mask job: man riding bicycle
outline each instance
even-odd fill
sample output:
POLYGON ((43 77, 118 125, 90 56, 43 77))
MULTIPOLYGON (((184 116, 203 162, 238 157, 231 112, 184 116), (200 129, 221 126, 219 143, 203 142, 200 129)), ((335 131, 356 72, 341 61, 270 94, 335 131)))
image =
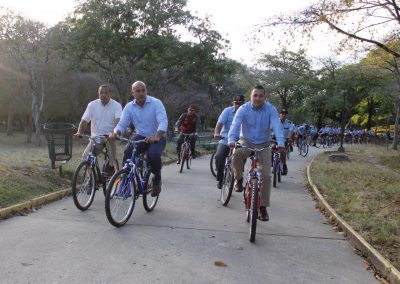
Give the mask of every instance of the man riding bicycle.
POLYGON ((216 124, 214 132, 214 139, 220 139, 216 153, 215 157, 216 161, 217 173, 217 188, 220 189, 222 188, 225 160, 229 152, 229 148, 227 139, 229 130, 237 110, 245 101, 244 95, 236 95, 233 100, 232 106, 225 108, 220 115, 216 124))
MULTIPOLYGON (((147 95, 147 91, 145 83, 141 81, 137 81, 132 84, 132 93, 134 100, 128 103, 123 110, 121 120, 115 128, 114 131, 113 137, 119 137, 126 129, 132 123, 138 133, 133 137, 133 141, 144 140, 148 143, 144 144, 139 144, 136 149, 138 154, 147 152, 147 157, 150 163, 151 172, 154 174, 152 182, 153 185, 151 195, 153 196, 158 196, 161 191, 161 170, 162 166, 161 159, 161 155, 166 145, 166 139, 165 134, 167 130, 168 124, 167 116, 165 108, 162 102, 157 98, 147 95)), ((130 158, 133 150, 133 146, 129 146, 124 153, 124 161, 130 158)))
MULTIPOLYGON (((279 116, 283 131, 283 134, 285 138, 285 151, 290 151, 289 146, 290 148, 291 144, 293 138, 293 134, 294 126, 292 122, 286 118, 288 112, 286 109, 282 109, 280 112, 279 116)), ((282 175, 286 175, 288 171, 288 168, 286 162, 286 152, 280 155, 281 160, 283 167, 282 171, 282 175)))
POLYGON ((189 139, 190 139, 192 158, 195 159, 195 146, 197 135, 200 131, 201 126, 199 118, 197 114, 197 107, 193 104, 189 104, 187 112, 182 114, 179 118, 175 124, 175 131, 180 133, 177 140, 177 144, 176 148, 178 157, 177 164, 180 164, 180 153, 182 144, 184 140, 185 135, 192 134, 189 139))
MULTIPOLYGON (((99 99, 90 102, 87 107, 82 117, 77 132, 73 135, 79 138, 82 136, 88 124, 91 123, 91 136, 108 135, 112 134, 114 127, 119 123, 122 111, 122 107, 121 104, 111 98, 112 94, 112 90, 110 85, 105 84, 99 87, 98 92, 99 99)), ((116 162, 116 146, 115 141, 107 140, 105 144, 109 158, 110 164, 109 172, 114 173, 116 162)), ((86 158, 90 151, 92 146, 93 141, 90 141, 83 153, 83 158, 86 158)))
MULTIPOLYGON (((265 101, 266 97, 264 88, 259 84, 253 88, 251 95, 251 102, 246 103, 239 108, 234 116, 233 121, 228 134, 228 145, 233 148, 238 140, 243 145, 252 148, 264 148, 269 146, 270 142, 270 128, 272 127, 278 143, 278 149, 281 153, 284 149, 285 141, 277 110, 273 105, 265 101)), ((260 221, 268 221, 269 217, 266 208, 270 206, 271 178, 271 151, 264 151, 260 153, 260 164, 259 168, 263 177, 263 185, 261 189, 260 216, 260 221)), ((236 148, 232 157, 232 162, 235 179, 235 189, 238 193, 243 191, 243 168, 244 160, 251 155, 251 150, 244 148, 236 148)))

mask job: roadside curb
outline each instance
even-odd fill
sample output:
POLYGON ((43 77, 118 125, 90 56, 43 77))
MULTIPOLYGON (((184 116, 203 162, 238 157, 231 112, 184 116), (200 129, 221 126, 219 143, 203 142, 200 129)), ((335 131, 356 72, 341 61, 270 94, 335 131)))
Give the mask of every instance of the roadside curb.
POLYGON ((71 194, 71 189, 67 189, 63 190, 48 194, 43 196, 37 197, 28 201, 21 203, 8 207, 1 209, 0 210, 0 219, 5 219, 14 214, 29 210, 29 211, 36 207, 43 205, 56 200, 62 199, 62 198, 71 194))
POLYGON ((320 206, 324 209, 331 219, 335 221, 345 234, 345 235, 355 247, 365 254, 372 264, 390 283, 395 284, 400 284, 400 272, 359 234, 347 223, 340 217, 337 213, 327 202, 311 179, 310 169, 314 160, 313 158, 307 167, 307 178, 310 185, 320 206))
MULTIPOLYGON (((31 211, 35 208, 49 203, 53 201, 56 201, 70 195, 72 191, 70 188, 63 190, 48 194, 43 196, 37 197, 27 201, 8 207, 0 209, 0 220, 6 219, 11 216, 25 211, 31 211)), ((168 165, 176 163, 176 159, 171 159, 162 162, 162 165, 168 165)), ((202 157, 202 154, 198 155, 202 157)), ((204 154, 207 155, 208 153, 204 154)))

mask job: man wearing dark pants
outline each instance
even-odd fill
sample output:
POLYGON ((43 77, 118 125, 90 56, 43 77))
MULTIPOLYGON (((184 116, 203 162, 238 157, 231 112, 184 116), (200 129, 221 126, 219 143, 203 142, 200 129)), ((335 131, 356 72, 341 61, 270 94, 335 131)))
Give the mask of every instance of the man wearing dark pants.
MULTIPOLYGON (((161 155, 166 145, 166 139, 165 134, 167 130, 168 124, 167 116, 165 108, 162 102, 158 99, 147 95, 146 85, 142 81, 137 81, 132 84, 132 93, 134 100, 128 103, 123 110, 121 119, 117 126, 115 127, 113 137, 120 136, 132 122, 137 132, 133 139, 135 141, 144 140, 148 143, 144 144, 139 144, 137 150, 139 154, 147 151, 147 156, 150 163, 151 172, 154 174, 153 179, 152 196, 158 196, 161 190, 161 155)), ((124 153, 124 160, 131 158, 133 147, 128 147, 124 153)))
POLYGON ((233 100, 232 106, 225 108, 220 115, 216 124, 214 132, 214 139, 220 139, 216 153, 215 157, 216 161, 217 171, 217 188, 220 189, 222 188, 224 166, 225 164, 225 160, 229 153, 230 147, 229 149, 227 138, 230 127, 235 114, 237 110, 244 102, 244 95, 236 95, 233 100))

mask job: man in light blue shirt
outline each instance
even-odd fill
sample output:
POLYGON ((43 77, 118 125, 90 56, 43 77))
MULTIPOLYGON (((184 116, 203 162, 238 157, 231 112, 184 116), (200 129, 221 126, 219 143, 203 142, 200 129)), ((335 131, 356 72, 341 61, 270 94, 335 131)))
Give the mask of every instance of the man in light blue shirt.
MULTIPOLYGON (((153 179, 152 196, 158 196, 161 190, 161 155, 166 145, 166 139, 165 134, 167 130, 168 124, 167 116, 165 108, 162 102, 158 99, 147 95, 147 91, 145 83, 138 81, 132 84, 132 93, 134 100, 128 103, 123 110, 121 119, 117 126, 115 127, 113 136, 120 136, 132 122, 137 132, 133 139, 134 141, 145 140, 148 144, 138 144, 137 149, 138 153, 142 153, 146 151, 151 166, 151 170, 153 174, 153 179)), ((124 157, 124 161, 131 157, 133 148, 129 147, 125 150, 124 157)))
POLYGON ((228 133, 233 120, 235 114, 237 110, 244 102, 244 95, 235 95, 233 101, 232 106, 225 108, 220 115, 216 124, 214 132, 214 139, 220 139, 216 153, 215 157, 216 161, 217 173, 217 188, 220 189, 222 188, 224 170, 225 160, 229 153, 228 138, 228 133))
MULTIPOLYGON (((271 138, 270 129, 272 127, 278 143, 278 148, 281 152, 284 150, 285 140, 277 111, 275 107, 269 103, 265 101, 266 97, 264 88, 258 85, 253 88, 251 95, 251 101, 241 106, 234 117, 228 136, 228 143, 230 147, 235 147, 235 143, 238 141, 244 146, 252 148, 263 148, 268 147, 271 138)), ((261 189, 260 220, 268 222, 269 218, 266 207, 270 206, 271 178, 271 151, 268 149, 260 153, 260 169, 263 179, 263 186, 261 189)), ((232 157, 232 164, 236 182, 235 186, 235 190, 239 192, 243 191, 243 164, 245 159, 250 156, 251 150, 244 148, 236 148, 232 157)))

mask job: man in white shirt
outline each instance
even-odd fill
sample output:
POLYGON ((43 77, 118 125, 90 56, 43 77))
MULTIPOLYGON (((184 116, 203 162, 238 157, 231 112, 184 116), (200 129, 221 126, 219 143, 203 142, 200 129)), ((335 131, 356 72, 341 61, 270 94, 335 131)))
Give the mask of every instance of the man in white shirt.
MULTIPOLYGON (((122 107, 120 103, 110 98, 112 95, 111 85, 101 85, 98 90, 99 99, 90 102, 87 107, 83 115, 75 136, 81 137, 89 122, 91 122, 91 135, 92 137, 100 135, 111 135, 115 126, 118 124, 122 113, 122 107)), ((116 142, 111 140, 106 142, 106 145, 110 161, 110 166, 115 168, 116 162, 115 158, 116 156, 116 142)), ((83 154, 84 159, 87 156, 91 148, 91 143, 90 141, 83 154)))

